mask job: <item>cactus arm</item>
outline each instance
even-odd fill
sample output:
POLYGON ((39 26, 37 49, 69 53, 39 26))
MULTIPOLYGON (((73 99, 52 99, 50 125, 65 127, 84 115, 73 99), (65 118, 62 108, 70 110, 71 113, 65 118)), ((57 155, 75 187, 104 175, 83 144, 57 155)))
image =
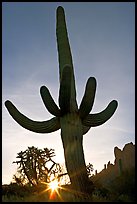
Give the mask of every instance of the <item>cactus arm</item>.
POLYGON ((68 65, 66 65, 63 70, 62 76, 60 84, 59 97, 59 107, 60 105, 62 115, 64 115, 66 113, 70 112, 70 103, 71 87, 71 67, 68 65))
POLYGON ((83 131, 83 135, 87 133, 91 127, 85 126, 83 125, 82 127, 83 131))
POLYGON ((59 117, 61 115, 61 111, 60 110, 54 101, 47 87, 43 86, 40 88, 40 93, 43 101, 48 111, 55 116, 59 117))
POLYGON ((74 71, 73 67, 72 56, 69 42, 67 30, 65 18, 65 15, 64 10, 60 5, 57 9, 57 14, 56 19, 57 17, 56 30, 57 44, 58 52, 59 70, 60 76, 60 80, 61 82, 62 72, 63 74, 63 69, 66 64, 69 64, 71 68, 71 72, 72 76, 71 81, 71 95, 70 100, 71 108, 70 106, 71 112, 77 112, 78 110, 78 108, 76 98, 76 93, 75 82, 74 71))
POLYGON ((7 101, 6 100, 5 105, 8 110, 10 114, 17 123, 19 124, 23 127, 31 131, 38 133, 48 133, 58 130, 60 127, 60 122, 58 117, 55 117, 49 120, 40 122, 36 121, 34 121, 28 118, 18 111, 16 107, 9 101, 7 101))
POLYGON ((115 100, 114 100, 109 103, 109 104, 102 112, 94 114, 90 114, 85 118, 83 119, 82 124, 85 126, 91 127, 95 127, 101 125, 111 118, 115 111, 118 105, 117 101, 115 100))
POLYGON ((87 82, 84 95, 80 105, 79 112, 80 118, 82 119, 86 117, 90 112, 92 108, 94 102, 96 87, 96 79, 94 77, 90 77, 87 82))

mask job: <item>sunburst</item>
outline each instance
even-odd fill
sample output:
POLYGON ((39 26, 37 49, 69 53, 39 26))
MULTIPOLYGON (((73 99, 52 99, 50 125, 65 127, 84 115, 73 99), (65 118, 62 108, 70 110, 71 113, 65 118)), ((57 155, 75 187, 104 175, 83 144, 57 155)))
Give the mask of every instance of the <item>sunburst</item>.
POLYGON ((51 191, 56 191, 58 189, 59 185, 58 181, 56 180, 52 181, 49 183, 49 189, 51 189, 51 191))
POLYGON ((52 181, 48 183, 42 182, 42 183, 47 185, 46 189, 40 193, 49 192, 49 198, 50 200, 54 200, 58 198, 57 197, 61 198, 59 199, 62 200, 61 195, 60 195, 58 190, 61 188, 59 183, 57 179, 56 179, 52 180, 52 181))

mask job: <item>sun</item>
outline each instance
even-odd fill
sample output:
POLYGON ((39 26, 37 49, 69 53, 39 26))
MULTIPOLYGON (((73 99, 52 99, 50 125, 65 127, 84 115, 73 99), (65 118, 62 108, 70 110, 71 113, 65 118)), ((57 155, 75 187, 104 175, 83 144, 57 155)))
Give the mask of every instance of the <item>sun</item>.
POLYGON ((59 184, 57 180, 55 180, 49 183, 49 188, 53 191, 54 191, 59 187, 58 184, 59 184))
POLYGON ((55 200, 57 197, 57 195, 60 197, 58 190, 59 186, 59 184, 57 180, 54 180, 52 181, 48 184, 49 188, 48 188, 50 191, 50 195, 49 196, 50 200, 55 200))

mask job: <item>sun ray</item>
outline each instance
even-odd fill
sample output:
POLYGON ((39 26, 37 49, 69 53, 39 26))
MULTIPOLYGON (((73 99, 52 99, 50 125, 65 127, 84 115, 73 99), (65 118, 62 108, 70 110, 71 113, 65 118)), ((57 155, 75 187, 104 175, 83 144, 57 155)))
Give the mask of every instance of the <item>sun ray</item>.
POLYGON ((88 196, 84 193, 79 192, 81 191, 77 191, 71 188, 71 183, 70 186, 61 185, 59 181, 58 183, 58 179, 55 179, 48 183, 44 182, 41 183, 45 184, 45 189, 38 194, 41 194, 48 193, 48 197, 50 202, 59 201, 65 202, 63 201, 66 199, 66 195, 68 199, 68 196, 72 198, 72 199, 76 197, 75 196, 81 197, 82 196, 88 196))

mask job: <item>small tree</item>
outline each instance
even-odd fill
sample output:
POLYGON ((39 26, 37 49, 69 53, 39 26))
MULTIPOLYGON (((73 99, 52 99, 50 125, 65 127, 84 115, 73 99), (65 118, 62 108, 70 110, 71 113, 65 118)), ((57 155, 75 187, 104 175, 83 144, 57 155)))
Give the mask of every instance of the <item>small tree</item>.
POLYGON ((91 175, 91 171, 92 173, 94 169, 92 164, 90 162, 86 167, 88 176, 90 177, 91 175))
POLYGON ((55 155, 55 153, 54 149, 52 149, 44 148, 43 150, 37 148, 33 146, 31 147, 27 147, 29 148, 24 151, 22 151, 16 154, 19 156, 15 157, 19 159, 20 160, 12 162, 15 163, 19 166, 17 170, 17 174, 14 175, 13 178, 18 184, 28 183, 32 185, 37 185, 42 182, 48 183, 49 182, 51 177, 53 178, 58 175, 61 171, 61 167, 60 164, 53 161, 52 157, 56 156, 55 155), (47 167, 47 163, 49 167, 47 167), (49 164, 50 161, 50 166, 49 164), (17 175, 18 173, 18 177, 17 175))

